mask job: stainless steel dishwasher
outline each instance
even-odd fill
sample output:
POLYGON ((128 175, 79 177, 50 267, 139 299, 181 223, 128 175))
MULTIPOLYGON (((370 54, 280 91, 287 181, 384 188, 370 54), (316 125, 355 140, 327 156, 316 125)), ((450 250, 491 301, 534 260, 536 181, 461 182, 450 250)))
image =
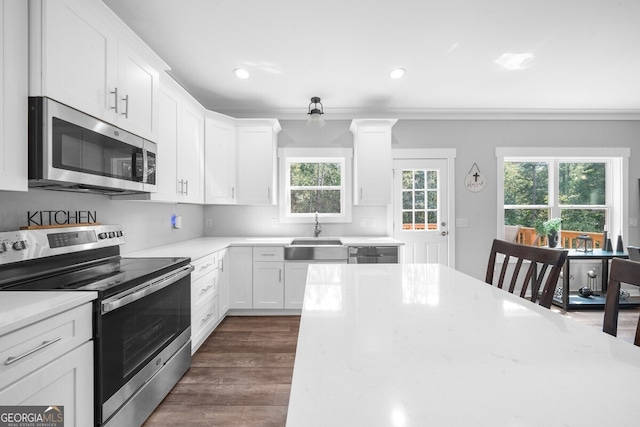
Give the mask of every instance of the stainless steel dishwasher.
POLYGON ((351 264, 366 264, 389 263, 398 263, 398 246, 353 246, 349 248, 349 255, 348 262, 351 264))

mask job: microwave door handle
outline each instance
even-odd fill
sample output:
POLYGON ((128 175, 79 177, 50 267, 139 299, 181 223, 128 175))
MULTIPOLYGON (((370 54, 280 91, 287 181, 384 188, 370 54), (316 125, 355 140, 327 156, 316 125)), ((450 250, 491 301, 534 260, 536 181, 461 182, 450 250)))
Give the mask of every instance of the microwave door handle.
POLYGON ((144 182, 144 178, 146 174, 146 163, 145 150, 136 148, 132 154, 132 180, 136 182, 144 182), (139 156, 143 155, 142 156, 142 169, 139 173, 138 164, 139 156))
POLYGON ((105 314, 120 308, 141 299, 166 287, 189 275, 194 269, 193 265, 188 265, 177 270, 166 274, 158 278, 136 287, 131 290, 104 300, 101 304, 101 313, 105 314))
POLYGON ((143 171, 142 182, 147 184, 148 180, 148 166, 149 168, 148 161, 148 154, 147 150, 143 149, 142 151, 143 159, 143 171))

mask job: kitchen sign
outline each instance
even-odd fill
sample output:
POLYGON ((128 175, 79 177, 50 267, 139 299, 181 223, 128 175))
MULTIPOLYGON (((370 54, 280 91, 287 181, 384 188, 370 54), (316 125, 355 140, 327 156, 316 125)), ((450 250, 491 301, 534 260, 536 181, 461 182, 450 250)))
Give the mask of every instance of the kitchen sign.
POLYGON ((474 163, 471 168, 465 179, 465 185, 468 190, 472 192, 478 192, 483 190, 485 186, 485 177, 480 171, 476 163, 474 163))
POLYGON ((51 210, 41 210, 43 211, 27 212, 29 227, 36 226, 45 226, 68 225, 87 224, 96 223, 97 215, 97 211, 71 211, 59 210, 55 211, 51 210))

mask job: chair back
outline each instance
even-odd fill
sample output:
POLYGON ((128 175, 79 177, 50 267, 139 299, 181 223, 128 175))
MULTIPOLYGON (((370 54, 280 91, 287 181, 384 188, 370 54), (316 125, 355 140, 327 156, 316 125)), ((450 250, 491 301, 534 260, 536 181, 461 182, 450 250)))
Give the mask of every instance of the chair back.
POLYGON ((634 261, 640 261, 640 247, 634 246, 628 246, 627 248, 629 256, 629 260, 630 259, 634 261))
POLYGON ((521 284, 520 297, 527 298, 526 294, 531 283, 531 295, 529 299, 535 303, 540 292, 539 304, 549 309, 553 301, 553 296, 562 267, 566 259, 568 251, 561 249, 552 249, 525 245, 494 239, 488 264, 485 281, 489 284, 494 285, 494 273, 498 254, 504 255, 504 259, 498 280, 495 284, 498 288, 504 289, 511 293, 515 293, 517 284, 521 284), (519 274, 526 260, 529 264, 525 275, 519 274), (508 274, 511 265, 513 268, 512 273, 508 274), (517 261, 513 264, 509 263, 513 259, 517 261))
MULTIPOLYGON (((637 286, 640 286, 640 262, 617 258, 612 259, 606 296, 604 320, 603 325, 603 331, 617 337, 618 317, 621 283, 625 283, 637 286)), ((634 341, 635 346, 640 346, 640 319, 639 319, 634 341)))

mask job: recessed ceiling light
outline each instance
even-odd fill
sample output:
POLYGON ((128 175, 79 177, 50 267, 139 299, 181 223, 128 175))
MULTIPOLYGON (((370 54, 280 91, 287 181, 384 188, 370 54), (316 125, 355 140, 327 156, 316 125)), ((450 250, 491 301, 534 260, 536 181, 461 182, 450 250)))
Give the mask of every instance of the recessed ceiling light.
POLYGON ((238 78, 241 79, 245 79, 249 78, 250 75, 248 71, 244 69, 240 68, 237 68, 233 70, 234 75, 238 78))
POLYGON ((404 68, 398 68, 391 71, 389 76, 393 79, 397 79, 402 77, 405 75, 406 71, 404 68))
POLYGON ((494 61, 508 70, 523 70, 530 67, 533 63, 534 57, 533 53, 505 53, 498 58, 494 61))

